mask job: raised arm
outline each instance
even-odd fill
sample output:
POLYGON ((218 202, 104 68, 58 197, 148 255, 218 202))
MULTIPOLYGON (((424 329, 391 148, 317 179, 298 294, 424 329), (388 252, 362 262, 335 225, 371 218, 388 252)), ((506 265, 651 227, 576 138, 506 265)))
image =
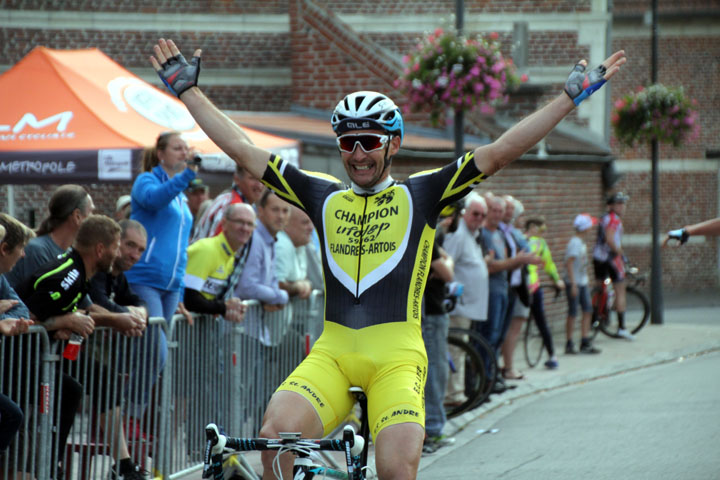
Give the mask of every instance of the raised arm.
POLYGON ((186 106, 195 120, 214 143, 239 165, 248 170, 257 178, 262 178, 270 156, 270 152, 255 146, 243 129, 234 122, 210 101, 197 86, 200 67, 201 49, 196 50, 190 63, 184 58, 172 40, 160 39, 157 44, 153 47, 155 56, 150 57, 151 64, 166 85, 186 106))
POLYGON ((572 71, 565 86, 565 91, 545 106, 522 120, 507 131, 493 143, 477 148, 474 153, 476 164, 479 170, 487 174, 495 173, 526 152, 549 133, 552 129, 582 101, 589 96, 619 71, 621 65, 627 61, 623 50, 613 54, 598 67, 585 75, 584 71, 587 64, 586 60, 581 60, 572 71))

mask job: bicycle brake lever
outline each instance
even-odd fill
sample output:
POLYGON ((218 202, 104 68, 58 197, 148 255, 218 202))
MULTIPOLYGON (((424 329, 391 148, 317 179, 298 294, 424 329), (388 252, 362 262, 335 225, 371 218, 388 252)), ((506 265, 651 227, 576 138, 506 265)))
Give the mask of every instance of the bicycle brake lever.
POLYGON ((211 478, 218 469, 222 469, 222 455, 227 441, 227 437, 219 432, 217 425, 211 423, 206 426, 206 436, 207 440, 204 457, 204 465, 203 467, 202 478, 211 478))

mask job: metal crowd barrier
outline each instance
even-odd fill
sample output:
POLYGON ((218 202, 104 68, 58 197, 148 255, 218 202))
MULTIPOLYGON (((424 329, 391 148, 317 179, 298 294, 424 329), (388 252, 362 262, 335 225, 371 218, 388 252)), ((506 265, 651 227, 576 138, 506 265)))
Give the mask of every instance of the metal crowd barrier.
POLYGON ((57 356, 52 353, 48 335, 44 328, 37 326, 31 326, 28 333, 14 337, 0 337, 0 356, 3 366, 0 370, 0 392, 15 402, 23 412, 23 420, 18 433, 8 449, 0 454, 0 479, 42 478, 46 479, 55 476, 55 470, 51 468, 54 446, 51 434, 52 407, 55 403, 55 370, 52 365, 57 363, 57 356))
POLYGON ((0 480, 56 478, 58 461, 62 462, 65 479, 87 480, 111 477, 111 469, 126 445, 131 458, 157 478, 178 478, 202 468, 205 425, 212 421, 238 436, 257 436, 265 406, 277 386, 302 360, 322 331, 322 293, 315 291, 308 300, 293 300, 281 310, 267 313, 257 301, 247 301, 245 320, 237 324, 207 315, 196 315, 191 326, 183 316, 176 316, 169 328, 163 318, 152 318, 142 338, 128 338, 106 327, 99 327, 85 342, 77 360, 72 362, 61 357, 64 342, 50 342, 44 328, 34 325, 27 334, 3 339, 0 348, 3 367, 0 373, 0 392, 16 400, 24 413, 24 420, 19 433, 7 451, 0 455, 0 480), (57 445, 58 421, 62 416, 63 397, 63 371, 82 385, 82 395, 66 445, 57 445), (168 344, 165 357, 163 337, 168 344))
MULTIPOLYGON (((220 317, 205 315, 194 316, 194 325, 189 325, 184 317, 176 316, 169 334, 169 360, 165 372, 164 388, 169 392, 167 406, 162 411, 169 414, 165 461, 160 470, 169 474, 169 478, 178 478, 202 468, 205 443, 204 426, 213 421, 235 436, 257 436, 266 405, 276 388, 302 360, 322 330, 322 293, 316 290, 308 300, 293 299, 281 310, 267 313, 258 301, 245 301, 247 308, 243 323, 231 323, 220 317)), ((250 467, 241 461, 241 470, 250 467)))

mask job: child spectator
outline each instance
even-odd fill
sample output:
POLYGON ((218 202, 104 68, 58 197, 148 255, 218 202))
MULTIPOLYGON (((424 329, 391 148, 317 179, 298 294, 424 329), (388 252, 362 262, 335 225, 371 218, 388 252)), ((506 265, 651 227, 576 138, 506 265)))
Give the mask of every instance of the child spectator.
POLYGON ((568 307, 568 315, 566 323, 566 336, 567 340, 565 354, 573 354, 577 353, 572 339, 578 304, 580 304, 582 311, 580 353, 597 354, 601 351, 593 346, 589 337, 589 333, 592 309, 588 287, 589 281, 587 269, 588 261, 586 240, 592 226, 598 224, 596 219, 587 214, 580 214, 575 217, 573 224, 576 233, 569 241, 566 248, 565 259, 566 272, 565 279, 568 307))

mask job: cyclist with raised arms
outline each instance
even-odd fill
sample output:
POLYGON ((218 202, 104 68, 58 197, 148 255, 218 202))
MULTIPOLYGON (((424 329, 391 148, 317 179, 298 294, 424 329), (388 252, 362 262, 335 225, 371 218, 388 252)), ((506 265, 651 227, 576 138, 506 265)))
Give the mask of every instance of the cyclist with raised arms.
MULTIPOLYGON (((585 60, 576 65, 567 82, 564 92, 541 109, 517 124, 493 143, 469 152, 443 168, 412 175, 401 183, 390 176, 392 158, 399 151, 403 138, 403 120, 399 109, 386 95, 366 91, 353 93, 342 99, 333 112, 331 121, 344 167, 352 183, 349 188, 329 175, 299 170, 279 157, 253 145, 246 133, 210 102, 197 86, 201 51, 197 49, 188 63, 172 41, 160 39, 150 60, 163 81, 183 101, 199 125, 222 150, 287 201, 306 211, 317 228, 321 243, 326 291, 324 331, 309 355, 276 391, 267 407, 260 436, 277 438, 278 432, 296 431, 314 439, 328 432, 346 417, 354 402, 347 388, 360 385, 367 392, 370 427, 375 443, 377 473, 380 479, 415 479, 424 437, 424 415, 423 394, 427 363, 421 332, 422 297, 431 257, 436 220, 442 208, 470 192, 476 185, 526 152, 556 126, 573 109, 619 70, 626 61, 623 50, 615 53, 600 66, 585 75, 585 60)), ((273 452, 263 452, 264 478, 272 479, 273 452)), ((282 459, 284 478, 291 478, 292 455, 282 459)))

